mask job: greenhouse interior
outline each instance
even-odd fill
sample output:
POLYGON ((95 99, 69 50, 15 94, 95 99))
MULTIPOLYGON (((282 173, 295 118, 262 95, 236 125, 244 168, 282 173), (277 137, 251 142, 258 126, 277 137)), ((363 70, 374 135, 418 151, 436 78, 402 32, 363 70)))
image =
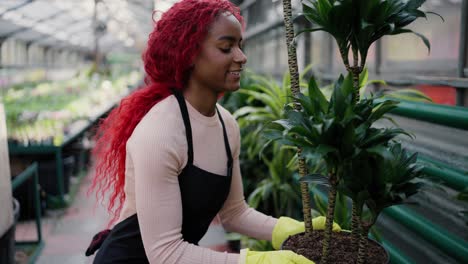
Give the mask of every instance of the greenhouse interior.
MULTIPOLYGON (((116 227, 109 201, 124 203, 124 211, 133 201, 140 216, 143 204, 151 209, 153 218, 136 222, 142 262, 125 261, 120 263, 225 263, 268 264, 291 263, 468 263, 468 85, 468 0, 4 0, 0 4, 0 264, 25 263, 118 263, 103 261, 116 227), (174 124, 157 124, 153 127, 182 128, 184 160, 197 166, 197 154, 218 150, 219 154, 214 160, 228 160, 229 175, 233 180, 218 209, 211 213, 205 228, 192 224, 202 232, 197 244, 186 239, 186 223, 200 220, 205 209, 186 215, 190 202, 183 191, 211 199, 220 191, 203 181, 190 185, 182 185, 182 174, 170 181, 181 186, 171 197, 177 196, 176 220, 162 210, 166 201, 136 201, 133 187, 138 189, 137 161, 129 165, 130 142, 139 133, 160 133, 156 131, 141 131, 156 107, 133 107, 139 123, 127 117, 132 131, 122 121, 113 133, 127 133, 125 141, 104 145, 106 127, 126 113, 126 108, 145 93, 154 104, 178 92, 169 89, 161 100, 162 92, 148 94, 149 88, 158 86, 158 80, 172 80, 189 106, 188 113, 199 112, 185 120, 182 104, 174 124), (210 118, 189 100, 190 91, 203 91, 215 96, 212 104, 205 103, 221 121, 219 125, 220 145, 196 139, 198 122, 193 127, 193 152, 189 122, 210 118), (223 75, 223 67, 204 72, 197 66, 220 65, 229 56, 231 65, 242 67, 237 73, 226 73, 226 82, 235 80, 237 89, 214 87, 215 80, 207 81, 204 90, 190 89, 193 82, 223 75), (220 37, 230 47, 209 57, 201 56, 217 31, 228 20, 241 35, 220 37), (249 210, 226 219, 225 205, 237 194, 243 194, 242 204, 249 210), (112 146, 124 155, 108 154, 104 165, 98 162, 99 152, 112 146), (110 232, 97 252, 87 253, 100 237, 102 229, 110 232), (148 47, 162 38, 165 42, 167 52, 148 47), (186 62, 191 67, 163 65, 163 58, 174 63, 186 62), (95 186, 97 175, 104 177, 107 171, 121 176, 109 176, 95 186), (179 50, 175 40, 195 51, 179 50), (150 63, 178 68, 165 71, 150 63), (171 222, 171 229, 162 229, 160 222, 171 222), (231 141, 230 135, 239 135, 239 142, 231 141), (158 227, 141 227, 149 221, 158 227), (251 213, 255 221, 241 215, 251 213), (155 237, 155 247, 147 237, 155 237), (158 75, 175 74, 164 79, 158 75)), ((161 157, 149 155, 148 159, 159 165, 161 157)), ((166 186, 144 186, 161 191, 166 186)), ((164 184, 166 178, 149 182, 164 184)))

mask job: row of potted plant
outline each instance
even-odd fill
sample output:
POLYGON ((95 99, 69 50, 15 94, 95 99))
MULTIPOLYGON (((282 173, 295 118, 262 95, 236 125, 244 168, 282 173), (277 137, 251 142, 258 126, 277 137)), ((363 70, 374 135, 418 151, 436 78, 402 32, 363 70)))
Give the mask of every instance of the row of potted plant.
POLYGON ((84 72, 69 80, 42 83, 30 85, 20 86, 7 90, 3 99, 6 111, 8 135, 11 143, 22 145, 60 145, 66 136, 74 131, 74 127, 81 127, 101 114, 115 103, 140 81, 141 77, 138 72, 134 71, 114 77, 110 76, 94 75, 90 77, 84 72))

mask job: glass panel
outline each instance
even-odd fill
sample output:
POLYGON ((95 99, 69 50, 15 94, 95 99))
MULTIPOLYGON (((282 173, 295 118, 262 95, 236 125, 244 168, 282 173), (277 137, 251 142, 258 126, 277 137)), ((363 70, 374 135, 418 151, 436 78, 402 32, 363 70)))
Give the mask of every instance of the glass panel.
POLYGON ((420 38, 412 34, 404 34, 383 38, 382 73, 407 73, 430 74, 452 76, 456 76, 458 64, 461 10, 461 1, 456 0, 452 1, 431 1, 422 6, 428 11, 433 11, 441 15, 446 20, 443 23, 436 15, 428 14, 428 19, 418 19, 407 28, 424 35, 428 38, 431 44, 431 50, 430 54, 420 38))
MULTIPOLYGON (((310 35, 311 39, 312 45, 309 47, 311 56, 311 61, 313 65, 314 69, 315 69, 319 71, 324 71, 328 68, 326 64, 327 64, 328 60, 327 56, 328 54, 327 50, 330 49, 326 46, 328 45, 326 34, 328 34, 329 33, 321 32, 315 32, 310 35)), ((309 33, 303 33, 306 34, 311 34, 309 33)))
POLYGON ((275 33, 272 29, 271 31, 268 31, 268 33, 264 34, 263 42, 264 44, 263 43, 264 52, 263 50, 264 57, 262 70, 266 72, 271 73, 276 70, 274 64, 275 66, 275 52, 276 44, 275 33))
POLYGON ((279 27, 277 30, 277 42, 278 48, 276 52, 277 54, 277 58, 278 74, 284 74, 284 72, 288 70, 288 64, 287 47, 285 37, 285 31, 284 27, 279 27))

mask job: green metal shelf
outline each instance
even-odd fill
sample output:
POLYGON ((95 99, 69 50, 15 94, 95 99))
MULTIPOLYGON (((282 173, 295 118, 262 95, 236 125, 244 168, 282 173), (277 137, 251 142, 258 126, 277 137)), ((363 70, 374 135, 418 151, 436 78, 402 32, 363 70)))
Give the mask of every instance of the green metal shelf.
POLYGON ((421 155, 419 153, 418 158, 418 162, 423 164, 424 166, 423 172, 427 175, 431 177, 442 181, 446 185, 456 190, 461 191, 468 187, 468 173, 457 169, 452 168, 448 165, 440 162, 421 155))
POLYGON ((93 126, 105 115, 111 111, 117 104, 113 104, 94 117, 90 118, 86 124, 77 128, 65 138, 61 144, 57 145, 49 145, 45 144, 41 145, 29 145, 25 146, 9 143, 8 146, 10 155, 53 155, 55 159, 58 191, 58 197, 50 197, 51 208, 62 208, 68 206, 69 201, 65 197, 64 192, 65 188, 64 184, 63 157, 63 149, 75 140, 81 136, 93 126))
POLYGON ((21 173, 12 179, 12 191, 16 190, 19 186, 25 183, 28 179, 33 178, 34 194, 35 224, 36 222, 37 239, 29 241, 15 241, 15 245, 18 247, 29 247, 33 246, 34 248, 32 255, 28 258, 28 264, 32 264, 35 263, 37 258, 40 254, 45 244, 42 238, 41 212, 40 206, 40 202, 39 192, 37 187, 39 183, 38 168, 37 162, 35 162, 27 168, 21 173))
MULTIPOLYGON (((399 100, 400 102, 395 109, 390 112, 397 115, 415 119, 432 123, 465 130, 468 130, 468 108, 464 107, 456 106, 450 106, 430 103, 414 102, 399 100)), ((375 102, 380 102, 384 101, 384 99, 380 99, 375 102)))

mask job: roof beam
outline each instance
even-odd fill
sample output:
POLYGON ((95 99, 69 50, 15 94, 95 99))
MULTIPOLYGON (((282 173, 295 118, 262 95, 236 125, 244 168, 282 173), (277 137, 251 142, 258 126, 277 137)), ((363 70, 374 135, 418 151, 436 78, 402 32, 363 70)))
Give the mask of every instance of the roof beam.
MULTIPOLYGON (((73 34, 75 34, 79 32, 85 31, 85 28, 81 27, 79 27, 74 30, 66 32, 67 34, 66 33, 67 38, 69 37, 73 34)), ((84 21, 80 19, 76 20, 75 20, 70 23, 58 28, 56 28, 56 31, 59 31, 72 25, 74 25, 78 23, 79 22, 84 21)), ((32 42, 40 44, 39 41, 55 37, 53 35, 49 35, 45 37, 38 38, 31 40, 32 42)), ((58 40, 58 42, 59 42, 63 40, 58 40)), ((88 30, 87 28, 86 30, 88 30)))
POLYGON ((20 4, 13 7, 9 8, 2 13, 0 14, 0 18, 1 17, 5 14, 12 11, 19 9, 27 5, 28 5, 34 1, 36 0, 27 0, 25 1, 20 4))
MULTIPOLYGON (((62 10, 58 12, 53 14, 53 15, 43 18, 37 20, 33 22, 34 24, 41 23, 54 18, 65 13, 67 13, 71 11, 69 10, 62 10)), ((2 37, 9 38, 17 34, 33 29, 33 27, 24 27, 8 33, 0 37, 2 37)))

